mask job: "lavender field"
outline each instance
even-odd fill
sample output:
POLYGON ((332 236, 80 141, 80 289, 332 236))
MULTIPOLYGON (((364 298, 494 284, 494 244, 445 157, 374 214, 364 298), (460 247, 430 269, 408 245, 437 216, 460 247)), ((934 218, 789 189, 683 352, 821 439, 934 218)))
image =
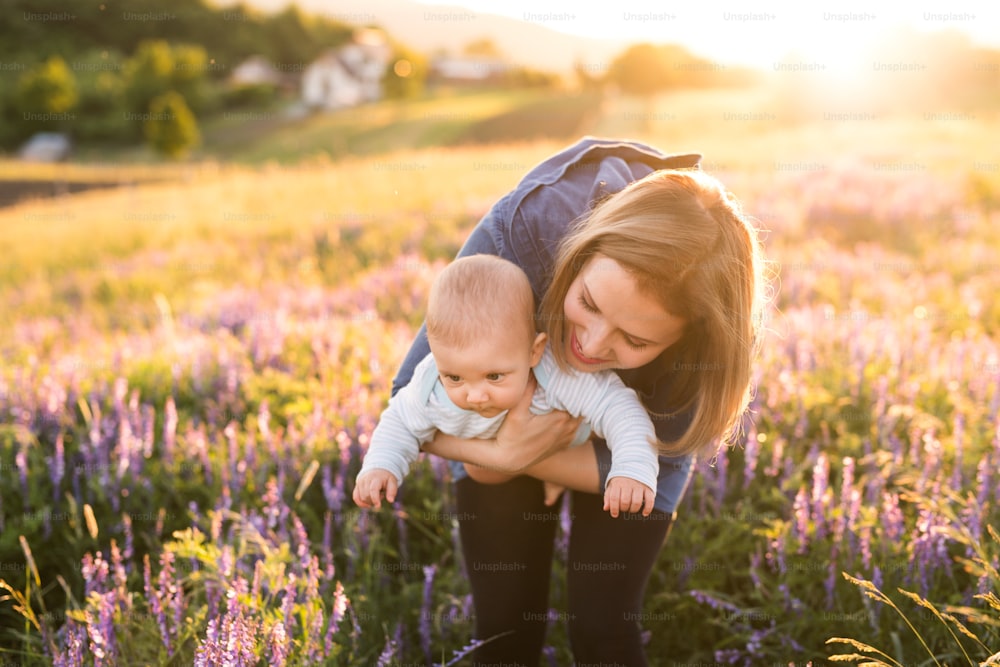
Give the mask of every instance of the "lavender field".
MULTIPOLYGON (((471 602, 460 554, 451 488, 442 460, 422 459, 391 509, 359 511, 349 499, 353 481, 397 366, 420 322, 428 286, 490 204, 557 145, 543 142, 475 150, 423 151, 275 171, 203 171, 175 181, 20 205, 0 212, 0 242, 12 250, 0 277, 0 353, 0 665, 459 665, 471 640, 471 602)), ((881 159, 858 153, 816 162, 786 151, 783 163, 742 164, 735 151, 705 164, 733 190, 762 229, 774 294, 743 441, 699 467, 650 582, 641 621, 653 665, 821 665, 833 660, 896 665, 1000 665, 1000 301, 1000 166, 987 161, 956 169, 950 159, 915 170, 903 153, 881 159)), ((559 535, 546 656, 551 665, 571 664, 565 625, 565 539, 559 535)))

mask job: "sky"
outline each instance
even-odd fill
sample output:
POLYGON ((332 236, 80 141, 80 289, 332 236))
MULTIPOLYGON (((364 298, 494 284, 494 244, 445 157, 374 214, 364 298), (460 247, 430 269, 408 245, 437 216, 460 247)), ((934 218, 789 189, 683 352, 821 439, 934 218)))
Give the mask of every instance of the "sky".
POLYGON ((954 30, 966 33, 975 43, 1000 48, 1000 3, 990 0, 957 0, 953 2, 918 0, 904 4, 853 1, 809 3, 774 2, 748 3, 744 1, 667 3, 662 0, 624 0, 617 2, 590 2, 576 0, 417 0, 423 4, 447 4, 476 11, 503 15, 544 25, 554 30, 595 37, 619 38, 658 43, 680 43, 699 55, 724 63, 738 63, 767 67, 793 51, 806 60, 826 63, 847 62, 887 30, 899 26, 907 26, 919 32, 954 30))

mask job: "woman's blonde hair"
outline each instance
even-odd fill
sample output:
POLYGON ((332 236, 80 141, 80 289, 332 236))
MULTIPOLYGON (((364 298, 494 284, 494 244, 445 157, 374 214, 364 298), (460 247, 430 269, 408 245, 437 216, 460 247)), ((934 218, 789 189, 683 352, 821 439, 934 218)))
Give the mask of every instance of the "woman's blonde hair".
MULTIPOLYGON (((661 453, 671 455, 706 452, 721 439, 725 444, 738 435, 751 394, 751 367, 759 347, 763 291, 763 258, 757 234, 734 198, 717 179, 697 170, 662 170, 653 173, 603 200, 573 229, 560 246, 550 284, 540 306, 540 316, 552 341, 564 341, 565 328, 564 301, 571 285, 586 262, 597 253, 613 259, 631 274, 639 290, 658 301, 668 313, 687 320, 683 336, 652 362, 672 375, 667 403, 673 412, 658 413, 646 406, 655 417, 672 418, 690 410, 692 417, 688 429, 677 441, 659 444, 661 453)), ((561 367, 568 368, 562 344, 550 346, 561 367)))

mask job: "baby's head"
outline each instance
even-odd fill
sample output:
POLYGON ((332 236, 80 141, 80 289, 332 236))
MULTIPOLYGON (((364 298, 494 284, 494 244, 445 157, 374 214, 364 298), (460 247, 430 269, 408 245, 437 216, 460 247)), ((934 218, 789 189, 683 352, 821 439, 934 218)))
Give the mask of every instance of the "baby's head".
POLYGON ((431 288, 426 317, 427 336, 441 379, 450 399, 460 408, 474 410, 488 418, 513 407, 523 395, 531 370, 540 360, 547 335, 536 332, 534 299, 527 275, 513 263, 493 255, 474 255, 456 259, 443 270, 431 288))

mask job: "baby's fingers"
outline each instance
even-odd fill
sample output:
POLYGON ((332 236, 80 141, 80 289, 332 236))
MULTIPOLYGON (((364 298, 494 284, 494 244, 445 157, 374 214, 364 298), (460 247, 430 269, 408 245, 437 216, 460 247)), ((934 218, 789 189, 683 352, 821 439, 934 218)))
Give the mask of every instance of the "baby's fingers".
POLYGON ((653 508, 653 505, 655 501, 655 493, 648 487, 643 486, 643 516, 649 516, 653 508))
POLYGON ((621 489, 616 485, 611 485, 606 488, 604 505, 603 509, 610 512, 611 515, 614 519, 618 517, 620 509, 621 489))
POLYGON ((385 496, 387 501, 391 503, 395 501, 397 493, 398 487, 395 477, 391 477, 386 480, 385 487, 385 496))

